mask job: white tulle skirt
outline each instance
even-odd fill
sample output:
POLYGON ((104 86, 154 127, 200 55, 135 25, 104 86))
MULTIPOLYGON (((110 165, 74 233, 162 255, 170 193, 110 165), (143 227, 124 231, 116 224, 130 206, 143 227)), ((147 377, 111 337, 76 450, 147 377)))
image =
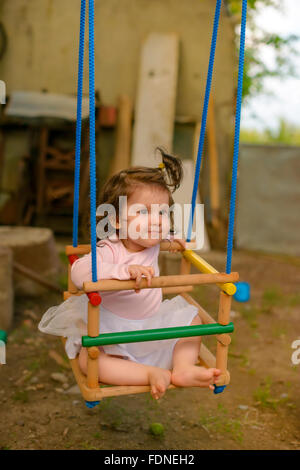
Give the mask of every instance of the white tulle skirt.
MULTIPOLYGON (((197 308, 186 301, 183 297, 179 295, 171 299, 167 299, 162 302, 158 311, 152 316, 146 319, 134 320, 123 318, 111 312, 100 304, 100 333, 118 332, 184 326, 190 325, 193 319, 197 314, 197 308)), ((71 297, 58 306, 50 307, 43 316, 38 326, 39 330, 45 333, 65 337, 67 338, 66 345, 66 353, 70 359, 75 358, 81 347, 81 337, 87 334, 87 311, 88 299, 86 295, 71 297)), ((145 342, 110 345, 101 347, 105 353, 112 355, 117 355, 139 363, 170 369, 172 368, 172 362, 173 350, 178 339, 171 339, 167 340, 158 340, 145 342)))

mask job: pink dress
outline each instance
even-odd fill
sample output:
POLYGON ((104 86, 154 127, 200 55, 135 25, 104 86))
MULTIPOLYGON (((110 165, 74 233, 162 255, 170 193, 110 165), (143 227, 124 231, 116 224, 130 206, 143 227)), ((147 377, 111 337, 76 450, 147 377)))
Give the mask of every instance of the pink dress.
MULTIPOLYGON (((142 289, 138 294, 134 290, 114 291, 101 293, 102 301, 100 308, 100 333, 140 330, 190 325, 193 319, 197 314, 197 308, 191 305, 179 295, 169 300, 162 301, 162 289, 149 289, 142 289)), ((69 358, 74 358, 80 350, 81 344, 81 336, 87 334, 87 309, 88 299, 86 295, 73 296, 58 306, 52 307, 44 314, 39 325, 39 329, 46 333, 67 337, 66 352, 69 358)), ((159 244, 138 252, 131 252, 127 250, 121 241, 115 238, 102 240, 97 243, 97 279, 112 279, 129 280, 128 266, 133 264, 154 267, 155 276, 159 276, 158 256, 159 252, 159 244)), ((136 362, 171 369, 173 350, 178 338, 169 340, 159 340, 147 342, 103 346, 104 353, 122 356, 136 362)), ((83 281, 91 281, 91 254, 82 257, 73 264, 71 272, 71 278, 77 288, 82 289, 83 281)))

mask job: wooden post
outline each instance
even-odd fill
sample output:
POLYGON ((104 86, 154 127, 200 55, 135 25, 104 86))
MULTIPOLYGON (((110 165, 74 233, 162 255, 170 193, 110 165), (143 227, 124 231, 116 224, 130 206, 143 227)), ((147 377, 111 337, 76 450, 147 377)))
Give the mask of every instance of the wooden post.
POLYGON ((131 134, 132 120, 132 109, 133 107, 131 99, 126 95, 120 95, 118 101, 118 118, 117 122, 116 145, 115 152, 109 174, 109 177, 129 167, 130 165, 131 134))
POLYGON ((191 262, 185 258, 183 257, 181 258, 181 262, 180 273, 181 275, 190 274, 191 268, 191 262))
POLYGON ((214 108, 213 99, 211 95, 209 102, 208 112, 207 119, 207 132, 209 152, 210 174, 210 200, 212 216, 212 226, 217 229, 219 226, 220 199, 219 194, 219 177, 217 143, 216 139, 215 122, 214 108))
MULTIPOLYGON (((89 388, 95 388, 99 387, 98 361, 99 353, 99 349, 96 347, 88 348, 88 358, 87 379, 87 383, 89 388)), ((100 306, 93 306, 89 300, 88 305, 88 336, 95 337, 99 335, 99 312, 100 306)))
POLYGON ((44 212, 44 202, 45 180, 45 161, 47 148, 48 136, 48 132, 47 128, 43 127, 40 133, 40 146, 38 162, 37 175, 38 176, 37 183, 37 199, 36 206, 37 214, 40 215, 44 212))
POLYGON ((99 386, 98 371, 98 363, 99 351, 98 347, 90 347, 92 348, 88 348, 88 357, 87 378, 87 383, 89 388, 98 388, 99 386))
POLYGON ((69 264, 68 267, 68 292, 70 292, 72 294, 77 294, 78 290, 74 283, 72 282, 71 275, 71 264, 69 264))
MULTIPOLYGON (((224 385, 228 384, 230 379, 227 369, 228 347, 230 343, 230 336, 228 339, 228 335, 218 335, 217 338, 216 368, 221 370, 221 374, 218 381, 217 385, 224 385)), ((227 325, 230 320, 230 313, 231 303, 232 297, 222 291, 220 293, 220 299, 218 317, 218 322, 222 325, 227 325)))

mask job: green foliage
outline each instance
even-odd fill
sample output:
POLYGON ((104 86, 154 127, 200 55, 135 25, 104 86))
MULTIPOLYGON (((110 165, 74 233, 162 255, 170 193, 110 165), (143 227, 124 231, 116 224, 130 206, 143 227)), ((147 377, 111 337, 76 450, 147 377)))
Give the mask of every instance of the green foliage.
POLYGON ((241 142, 247 143, 260 144, 268 144, 272 145, 279 144, 300 146, 300 128, 292 125, 285 120, 286 119, 281 118, 279 122, 279 127, 275 130, 269 129, 267 128, 261 131, 256 130, 242 129, 241 131, 240 138, 241 142))
MULTIPOLYGON (((280 0, 248 0, 247 37, 245 56, 243 88, 243 96, 244 100, 266 91, 264 88, 264 79, 267 77, 279 77, 283 78, 293 76, 297 76, 293 63, 293 59, 298 53, 294 47, 294 43, 299 40, 299 36, 291 34, 284 37, 277 34, 264 31, 256 26, 256 18, 258 9, 264 7, 272 7, 282 11, 280 0), (260 51, 264 46, 273 52, 274 63, 271 67, 261 58, 260 51)), ((230 13, 237 19, 237 25, 240 21, 242 0, 228 0, 228 5, 230 13)), ((239 47, 239 36, 237 33, 237 50, 239 47)))

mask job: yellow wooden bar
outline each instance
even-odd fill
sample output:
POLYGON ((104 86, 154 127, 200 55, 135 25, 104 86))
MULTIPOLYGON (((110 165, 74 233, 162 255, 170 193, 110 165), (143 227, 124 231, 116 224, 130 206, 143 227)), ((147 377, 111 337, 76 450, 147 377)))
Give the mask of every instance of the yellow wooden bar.
MULTIPOLYGON (((184 250, 183 253, 184 258, 190 261, 200 272, 209 274, 210 273, 218 273, 218 271, 208 263, 192 250, 184 250)), ((235 294, 236 290, 236 286, 232 283, 227 283, 223 284, 217 284, 219 288, 225 292, 227 294, 231 296, 235 294)))

